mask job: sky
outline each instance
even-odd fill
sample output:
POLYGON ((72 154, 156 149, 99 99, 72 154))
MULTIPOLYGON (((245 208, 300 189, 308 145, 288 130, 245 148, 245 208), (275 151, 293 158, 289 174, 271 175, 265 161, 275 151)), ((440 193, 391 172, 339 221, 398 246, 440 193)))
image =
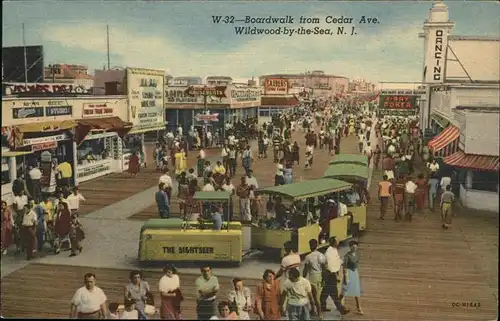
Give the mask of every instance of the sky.
MULTIPOLYGON (((279 2, 245 1, 190 1, 178 2, 142 1, 3 1, 3 46, 22 46, 22 23, 25 24, 26 45, 44 45, 44 64, 62 63, 87 65, 91 73, 107 64, 106 25, 110 28, 111 67, 130 67, 163 69, 174 76, 206 76, 210 75, 229 76, 238 79, 275 73, 299 73, 311 70, 322 70, 326 73, 353 78, 362 78, 372 82, 421 81, 424 41, 418 37, 433 1, 396 1, 390 2, 368 1, 283 1, 279 2), (336 33, 340 24, 326 24, 326 16, 353 18, 353 24, 344 24, 346 35, 236 35, 235 27, 280 28, 296 29, 300 27, 331 29, 336 33), (213 16, 234 16, 236 20, 252 17, 282 17, 287 15, 294 18, 294 24, 279 24, 213 23, 213 16), (298 24, 300 16, 320 18, 320 24, 298 24), (379 24, 359 24, 362 16, 379 19, 379 24), (352 25, 357 35, 350 36, 352 25)), ((451 34, 500 37, 500 4, 493 2, 469 1, 444 1, 450 7, 450 19, 456 23, 451 34)))

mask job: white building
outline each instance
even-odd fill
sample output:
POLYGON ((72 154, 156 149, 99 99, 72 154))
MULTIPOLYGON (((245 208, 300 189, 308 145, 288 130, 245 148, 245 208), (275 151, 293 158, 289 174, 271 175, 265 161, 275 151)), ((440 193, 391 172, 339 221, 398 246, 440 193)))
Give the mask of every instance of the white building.
POLYGON ((499 176, 499 156, 500 68, 500 38, 457 36, 449 34, 455 24, 449 18, 448 7, 441 1, 437 1, 430 10, 429 19, 424 22, 424 32, 421 36, 425 42, 424 48, 423 81, 426 85, 427 95, 425 106, 421 110, 421 129, 431 129, 436 135, 427 145, 443 164, 443 174, 457 173, 454 177, 458 182, 459 188, 453 192, 458 193, 463 206, 472 208, 498 212, 499 176))

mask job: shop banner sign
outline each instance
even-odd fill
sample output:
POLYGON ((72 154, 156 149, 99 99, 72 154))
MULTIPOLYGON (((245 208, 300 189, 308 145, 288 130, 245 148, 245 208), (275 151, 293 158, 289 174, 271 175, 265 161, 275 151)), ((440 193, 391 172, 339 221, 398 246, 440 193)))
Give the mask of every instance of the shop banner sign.
POLYGON ((199 104, 203 104, 203 97, 194 97, 188 94, 187 92, 188 86, 183 86, 185 87, 181 87, 167 88, 165 93, 166 103, 186 103, 199 104))
POLYGON ((415 109, 416 105, 416 100, 417 96, 405 95, 380 95, 379 102, 379 109, 415 109))
POLYGON ((49 141, 51 142, 48 142, 37 144, 32 145, 31 148, 32 152, 34 152, 51 149, 57 148, 57 142, 53 141, 49 141))
POLYGON ((56 117, 59 116, 72 115, 72 106, 52 106, 50 107, 45 107, 45 113, 47 117, 52 116, 56 117))
POLYGON ((242 102, 255 101, 259 101, 261 98, 261 93, 259 88, 233 88, 231 91, 231 101, 234 102, 242 102))
POLYGON ((288 92, 288 81, 287 79, 275 78, 270 78, 265 80, 265 94, 287 94, 288 92))
POLYGON ((129 121, 133 123, 134 128, 138 129, 153 128, 165 125, 164 112, 164 105, 165 89, 164 85, 165 77, 165 72, 160 70, 132 68, 127 68, 127 81, 129 105, 130 106, 129 115, 129 121))
POLYGON ((189 87, 186 91, 187 94, 191 96, 203 96, 201 97, 208 96, 206 97, 212 96, 218 98, 224 98, 228 97, 227 93, 225 92, 228 90, 228 86, 214 86, 198 85, 194 85, 189 87))
POLYGON ((82 113, 82 118, 104 117, 109 117, 113 116, 113 108, 107 106, 107 103, 103 102, 105 103, 92 103, 94 104, 85 103, 83 104, 82 113))
POLYGON ((77 169, 77 178, 81 178, 93 175, 111 170, 111 167, 109 163, 105 163, 107 164, 97 164, 93 166, 84 167, 84 168, 77 169))
POLYGON ((56 142, 61 141, 68 139, 68 136, 64 134, 61 134, 57 135, 49 136, 45 137, 31 138, 23 139, 23 146, 39 144, 56 142))
POLYGON ((18 119, 33 118, 44 117, 44 108, 42 107, 24 107, 20 108, 14 108, 12 109, 13 115, 13 119, 18 119))

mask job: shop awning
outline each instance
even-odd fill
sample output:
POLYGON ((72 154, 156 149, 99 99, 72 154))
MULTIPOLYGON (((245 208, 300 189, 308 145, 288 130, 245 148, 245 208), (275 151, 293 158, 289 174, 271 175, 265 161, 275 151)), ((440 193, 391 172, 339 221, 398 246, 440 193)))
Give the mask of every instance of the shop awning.
POLYGON ((457 167, 473 169, 487 171, 499 171, 499 164, 500 158, 495 156, 479 155, 467 154, 461 150, 449 156, 444 158, 444 163, 448 165, 457 167))
POLYGON ((1 155, 3 157, 12 157, 21 156, 34 153, 31 151, 5 151, 7 152, 2 152, 1 155))
POLYGON ((429 141, 428 146, 431 152, 437 156, 445 157, 450 155, 457 151, 458 151, 458 143, 460 132, 459 128, 455 126, 451 125, 446 128, 438 135, 429 141))
POLYGON ((91 130, 95 130, 110 131, 117 132, 120 137, 122 137, 129 132, 132 127, 132 123, 122 121, 119 117, 116 116, 112 117, 90 119, 81 119, 77 121, 78 125, 75 135, 75 140, 77 145, 81 144, 87 135, 91 130))
POLYGON ((443 117, 435 113, 434 112, 431 116, 431 119, 435 120, 438 125, 443 128, 447 128, 448 125, 449 127, 450 121, 443 117))
POLYGON ((261 99, 261 106, 274 107, 272 106, 279 107, 292 107, 296 106, 300 104, 300 102, 298 98, 294 96, 290 97, 281 97, 277 96, 269 97, 262 96, 261 99))
POLYGON ((12 127, 13 141, 16 148, 23 145, 24 133, 53 132, 65 130, 69 130, 77 126, 75 120, 65 120, 63 121, 51 121, 18 125, 12 127))
POLYGON ((158 127, 140 128, 133 129, 127 134, 136 134, 148 132, 161 130, 165 130, 166 129, 165 126, 156 126, 158 127))

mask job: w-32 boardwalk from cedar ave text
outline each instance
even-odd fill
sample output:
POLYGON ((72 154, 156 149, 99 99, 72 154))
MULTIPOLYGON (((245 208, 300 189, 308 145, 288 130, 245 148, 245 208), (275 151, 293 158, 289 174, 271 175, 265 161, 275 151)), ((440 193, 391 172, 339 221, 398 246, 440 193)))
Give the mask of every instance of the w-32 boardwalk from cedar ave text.
POLYGON ((234 25, 234 31, 236 35, 281 35, 285 36, 302 35, 346 35, 353 36, 358 34, 354 24, 373 25, 381 24, 379 18, 375 17, 362 16, 358 18, 343 16, 338 17, 331 15, 322 18, 301 16, 298 18, 288 15, 283 17, 275 17, 271 16, 263 17, 244 16, 243 18, 232 16, 212 16, 212 20, 213 24, 225 24, 234 25), (261 28, 251 25, 264 25, 262 24, 273 25, 283 24, 288 26, 261 28), (331 24, 340 25, 334 28, 316 26, 320 24, 333 25, 331 24), (245 24, 245 26, 240 25, 245 24))

